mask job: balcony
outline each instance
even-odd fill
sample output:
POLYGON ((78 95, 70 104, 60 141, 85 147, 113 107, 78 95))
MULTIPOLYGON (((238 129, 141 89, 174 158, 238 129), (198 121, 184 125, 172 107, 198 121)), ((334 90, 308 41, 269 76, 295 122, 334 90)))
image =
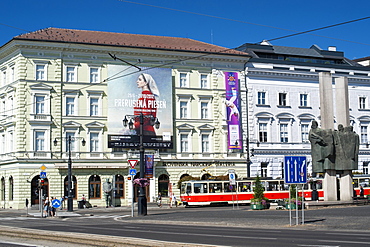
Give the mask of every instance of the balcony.
POLYGON ((41 123, 50 124, 52 123, 51 119, 51 115, 49 114, 30 114, 30 118, 27 120, 31 123, 41 123))

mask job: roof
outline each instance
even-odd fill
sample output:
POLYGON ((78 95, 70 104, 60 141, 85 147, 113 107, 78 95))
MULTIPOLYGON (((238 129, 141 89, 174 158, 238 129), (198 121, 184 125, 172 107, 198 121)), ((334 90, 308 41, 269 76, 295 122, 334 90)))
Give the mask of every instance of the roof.
POLYGON ((346 66, 353 67, 364 67, 359 64, 351 60, 344 57, 344 52, 336 51, 336 49, 328 50, 322 50, 318 45, 313 45, 309 48, 302 48, 282 46, 278 46, 272 45, 268 42, 265 41, 260 44, 256 44, 246 43, 237 48, 237 50, 246 52, 252 56, 250 62, 257 61, 264 61, 282 63, 297 64, 308 63, 306 62, 301 62, 305 60, 309 61, 312 59, 318 59, 318 61, 338 61, 335 65, 331 64, 326 65, 321 63, 321 66, 329 66, 342 67, 346 66), (302 58, 302 60, 288 61, 283 62, 272 59, 269 59, 262 54, 269 54, 279 56, 281 58, 285 57, 289 58, 291 57, 302 58))
POLYGON ((42 41, 59 42, 102 45, 119 46, 135 48, 145 48, 169 50, 182 51, 188 51, 206 53, 214 53, 232 55, 250 56, 247 53, 240 51, 206 43, 187 38, 170 37, 162 36, 143 35, 137 34, 119 33, 96 31, 79 30, 55 28, 48 28, 20 35, 13 38, 15 40, 29 40, 42 41))

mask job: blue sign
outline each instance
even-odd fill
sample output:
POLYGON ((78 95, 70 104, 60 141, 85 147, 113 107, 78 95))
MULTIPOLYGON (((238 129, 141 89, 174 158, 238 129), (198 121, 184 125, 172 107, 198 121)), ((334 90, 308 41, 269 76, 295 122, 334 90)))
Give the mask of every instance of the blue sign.
POLYGON ((40 172, 40 178, 46 178, 46 172, 40 172))
POLYGON ((129 171, 129 175, 135 176, 137 172, 136 173, 136 169, 130 169, 129 171))
POLYGON ((307 183, 307 166, 306 157, 304 156, 285 156, 284 171, 284 182, 287 184, 302 184, 307 183))
POLYGON ((52 207, 57 208, 59 208, 61 205, 61 201, 59 199, 56 199, 52 200, 52 207))

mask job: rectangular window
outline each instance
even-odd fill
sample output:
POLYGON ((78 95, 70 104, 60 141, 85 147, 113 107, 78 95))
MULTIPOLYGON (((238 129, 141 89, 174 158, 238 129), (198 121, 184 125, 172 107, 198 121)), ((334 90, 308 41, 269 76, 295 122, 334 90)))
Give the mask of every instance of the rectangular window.
POLYGON ((185 101, 181 101, 180 104, 180 118, 187 118, 188 116, 187 117, 187 112, 188 102, 185 101))
POLYGON ((266 92, 258 92, 258 100, 257 104, 260 105, 266 105, 266 92))
POLYGON ((287 106, 287 94, 285 93, 279 93, 279 103, 278 101, 279 106, 287 106))
POLYGON ((369 174, 369 162, 367 161, 365 162, 363 162, 363 174, 369 174))
POLYGON ((280 142, 285 143, 289 142, 288 141, 288 124, 280 124, 280 142))
POLYGON ((186 134, 181 134, 180 137, 180 144, 181 152, 186 152, 190 151, 188 149, 188 135, 186 134))
POLYGON ((208 102, 201 102, 201 119, 208 119, 208 102))
POLYGON ((71 152, 77 151, 75 149, 75 139, 74 141, 75 133, 73 132, 67 132, 66 135, 66 143, 65 141, 66 146, 65 149, 68 153, 69 149, 70 148, 71 152), (71 137, 71 143, 69 143, 69 137, 71 137), (68 146, 70 145, 70 147, 68 146))
POLYGON ((202 146, 202 152, 204 153, 208 153, 210 152, 209 145, 210 147, 209 140, 209 134, 204 134, 201 136, 202 146))
POLYGON ((75 98, 73 97, 67 97, 66 100, 66 115, 69 116, 74 115, 75 113, 75 98))
POLYGON ((308 95, 306 94, 300 94, 300 106, 303 107, 307 107, 308 105, 308 95))
POLYGON ((180 73, 180 87, 188 87, 188 84, 187 73, 180 73))
POLYGON ((45 132, 43 131, 36 131, 35 134, 35 151, 45 151, 45 132))
POLYGON ((15 68, 13 67, 11 67, 11 75, 10 82, 14 82, 15 78, 15 68))
POLYGON ((75 72, 75 67, 69 66, 67 66, 66 69, 66 81, 69 82, 74 82, 76 81, 75 72))
POLYGON ((209 88, 208 83, 208 75, 204 74, 201 74, 200 77, 200 84, 201 88, 209 88))
POLYGON ((99 69, 97 68, 90 68, 90 83, 98 83, 99 81, 99 69))
POLYGON ((259 142, 267 142, 267 123, 259 123, 259 142))
POLYGON ((359 97, 359 109, 366 109, 366 97, 359 97))
POLYGON ((90 152, 98 152, 99 150, 99 133, 90 133, 90 152))
POLYGON ((3 71, 3 77, 2 82, 3 80, 3 85, 6 85, 7 81, 6 78, 7 80, 6 71, 3 71))
POLYGON ((46 65, 36 65, 36 80, 45 80, 45 71, 46 65))
POLYGON ((361 143, 368 143, 368 133, 367 135, 368 131, 368 126, 361 126, 361 143))
POLYGON ((40 95, 36 95, 35 98, 35 113, 38 114, 44 114, 45 112, 45 96, 40 95))
POLYGON ((98 116, 99 114, 99 98, 90 98, 90 116, 98 116))
POLYGON ((309 140, 309 125, 307 124, 302 124, 301 127, 301 132, 302 142, 308 142, 309 140))

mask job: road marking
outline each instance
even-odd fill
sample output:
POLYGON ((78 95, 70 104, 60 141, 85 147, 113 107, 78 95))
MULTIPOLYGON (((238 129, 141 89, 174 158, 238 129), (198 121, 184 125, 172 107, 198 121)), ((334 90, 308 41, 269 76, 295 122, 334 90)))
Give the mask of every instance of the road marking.
POLYGON ((45 245, 32 245, 18 242, 2 241, 0 241, 1 244, 7 244, 18 245, 22 246, 35 247, 45 247, 45 245))

